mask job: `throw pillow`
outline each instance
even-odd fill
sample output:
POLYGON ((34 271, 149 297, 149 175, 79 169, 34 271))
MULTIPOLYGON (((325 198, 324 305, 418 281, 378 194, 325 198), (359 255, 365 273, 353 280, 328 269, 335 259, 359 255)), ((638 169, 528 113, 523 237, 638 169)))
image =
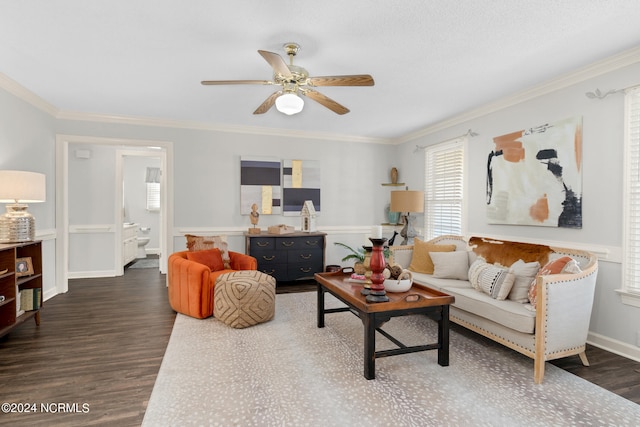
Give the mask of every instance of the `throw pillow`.
POLYGON ((527 263, 521 259, 513 264, 508 270, 515 275, 514 284, 508 296, 508 299, 521 303, 529 303, 528 293, 531 283, 540 269, 540 263, 536 261, 527 263))
POLYGON ((498 300, 502 300, 506 299, 514 283, 515 275, 504 268, 486 263, 483 258, 479 257, 472 265, 469 270, 469 281, 474 288, 485 293, 498 300))
POLYGON ((543 267, 539 271, 531 283, 528 292, 528 297, 530 304, 534 307, 536 306, 537 298, 537 289, 536 285, 538 276, 553 274, 578 273, 581 272, 579 265, 575 260, 568 256, 563 256, 555 260, 549 262, 543 267))
POLYGON ((187 241, 186 246, 189 251, 196 251, 216 248, 220 250, 225 269, 231 269, 230 262, 230 257, 226 240, 226 236, 198 236, 187 234, 185 236, 187 241))
POLYGON ((452 252, 456 249, 456 245, 440 245, 427 243, 415 237, 411 262, 409 266, 409 270, 420 273, 433 274, 434 270, 434 266, 431 258, 429 254, 431 252, 452 252))
POLYGON ((454 251, 452 252, 428 252, 434 266, 433 278, 468 280, 469 260, 467 251, 454 251))
POLYGON ((480 272, 484 269, 487 264, 485 259, 481 256, 477 256, 474 262, 471 263, 468 273, 468 279, 473 288, 481 292, 481 288, 479 286, 479 278, 480 272))
POLYGON ((187 252, 187 259, 207 266, 212 271, 219 271, 225 269, 224 264, 220 250, 216 248, 211 249, 189 252, 187 252))

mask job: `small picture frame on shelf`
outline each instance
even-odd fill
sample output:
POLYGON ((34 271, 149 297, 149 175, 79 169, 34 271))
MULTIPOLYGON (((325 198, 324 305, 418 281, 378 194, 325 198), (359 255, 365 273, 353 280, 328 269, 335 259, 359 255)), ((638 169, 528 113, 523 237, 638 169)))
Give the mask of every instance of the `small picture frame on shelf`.
POLYGON ((21 258, 16 258, 16 277, 30 276, 34 274, 32 259, 31 257, 25 257, 21 258))

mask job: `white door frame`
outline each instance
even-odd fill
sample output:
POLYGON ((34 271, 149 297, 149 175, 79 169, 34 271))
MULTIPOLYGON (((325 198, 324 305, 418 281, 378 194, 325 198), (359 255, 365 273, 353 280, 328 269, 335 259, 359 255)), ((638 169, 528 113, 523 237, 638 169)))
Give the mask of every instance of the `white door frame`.
MULTIPOLYGON (((163 181, 161 197, 165 196, 162 204, 160 248, 160 273, 166 273, 168 253, 173 253, 173 143, 169 141, 162 141, 108 138, 87 136, 57 134, 56 139, 56 227, 57 231, 56 246, 56 288, 58 294, 68 292, 69 240, 68 170, 69 144, 77 143, 86 144, 119 146, 126 147, 157 147, 155 154, 165 153, 162 176, 163 181)), ((122 197, 122 173, 121 168, 116 173, 116 197, 122 197)), ((114 209, 114 224, 122 224, 122 204, 120 201, 114 209)), ((115 245, 116 249, 114 255, 116 261, 115 266, 122 265, 122 250, 121 245, 115 245)), ((116 227, 116 239, 121 239, 122 232, 121 227, 116 227)))

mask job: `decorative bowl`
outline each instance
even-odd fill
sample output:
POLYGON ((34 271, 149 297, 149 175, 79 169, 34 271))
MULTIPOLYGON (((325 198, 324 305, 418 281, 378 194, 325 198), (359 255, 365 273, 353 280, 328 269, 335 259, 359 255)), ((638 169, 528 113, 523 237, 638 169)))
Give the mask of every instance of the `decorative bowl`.
POLYGON ((408 291, 411 287, 412 283, 412 279, 406 279, 398 280, 386 279, 383 283, 384 287, 387 292, 404 292, 408 291))

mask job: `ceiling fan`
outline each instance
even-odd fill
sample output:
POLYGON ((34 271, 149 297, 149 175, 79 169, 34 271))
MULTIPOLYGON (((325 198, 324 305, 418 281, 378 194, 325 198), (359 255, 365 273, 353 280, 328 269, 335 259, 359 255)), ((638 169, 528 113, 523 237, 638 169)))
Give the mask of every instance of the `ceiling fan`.
POLYGON ((333 76, 310 77, 308 71, 302 67, 293 64, 293 58, 301 48, 297 43, 286 43, 283 47, 289 58, 288 66, 281 56, 275 53, 262 50, 258 50, 259 54, 270 64, 274 72, 273 80, 210 80, 202 81, 202 85, 222 85, 245 84, 274 85, 282 86, 277 91, 273 93, 255 110, 253 114, 264 114, 275 104, 279 111, 289 115, 298 113, 302 110, 304 102, 299 96, 300 94, 310 98, 336 113, 342 115, 351 111, 332 99, 315 90, 314 87, 323 86, 374 86, 374 79, 369 74, 333 76))

